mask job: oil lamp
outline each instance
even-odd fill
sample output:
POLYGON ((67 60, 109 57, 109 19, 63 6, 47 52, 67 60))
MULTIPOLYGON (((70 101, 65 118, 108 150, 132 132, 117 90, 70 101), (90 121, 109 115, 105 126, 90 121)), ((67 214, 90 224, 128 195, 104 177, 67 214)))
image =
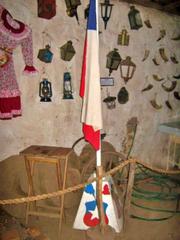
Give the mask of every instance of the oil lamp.
POLYGON ((63 99, 73 99, 72 90, 71 80, 71 76, 69 72, 65 72, 64 75, 64 79, 63 94, 63 99))
POLYGON ((110 76, 113 70, 117 70, 117 68, 118 68, 121 61, 121 57, 119 53, 118 54, 118 49, 114 48, 115 49, 107 54, 106 68, 110 69, 109 70, 109 76, 110 76))
POLYGON ((127 56, 126 59, 121 61, 120 66, 120 73, 122 78, 124 79, 125 83, 127 83, 129 79, 131 79, 133 77, 136 67, 136 65, 131 61, 131 57, 127 56))
POLYGON ((66 5, 67 9, 66 10, 67 14, 69 17, 73 17, 75 16, 78 23, 79 25, 79 20, 77 12, 77 8, 80 4, 81 6, 81 4, 80 0, 65 0, 66 5))
POLYGON ((50 19, 56 15, 56 0, 38 0, 38 17, 48 19, 50 19))
POLYGON ((106 30, 107 24, 107 23, 109 20, 110 19, 113 5, 112 3, 111 5, 109 0, 104 0, 104 3, 101 3, 101 16, 104 22, 104 26, 106 30))
POLYGON ((73 57, 75 54, 75 50, 72 44, 72 41, 67 41, 66 45, 65 43, 61 48, 60 46, 60 51, 61 59, 65 61, 70 61, 73 57))
POLYGON ((129 44, 129 36, 126 29, 122 29, 121 35, 120 33, 118 36, 118 44, 124 46, 128 46, 129 44))
POLYGON ((116 97, 110 96, 109 95, 102 101, 105 102, 108 109, 114 109, 116 106, 116 101, 115 103, 116 97))
POLYGON ((131 29, 136 30, 137 30, 143 26, 142 20, 140 14, 139 10, 136 9, 135 6, 130 6, 130 10, 128 14, 129 21, 131 29))
POLYGON ((89 15, 89 5, 90 7, 89 3, 84 11, 84 18, 87 19, 89 15))
POLYGON ((43 102, 51 102, 52 93, 52 89, 51 84, 48 80, 44 78, 40 83, 39 87, 39 91, 40 101, 43 102))
POLYGON ((38 57, 37 55, 38 59, 39 59, 44 62, 47 63, 51 63, 53 56, 53 54, 50 50, 50 45, 48 45, 50 44, 46 45, 44 49, 40 49, 38 53, 38 57))

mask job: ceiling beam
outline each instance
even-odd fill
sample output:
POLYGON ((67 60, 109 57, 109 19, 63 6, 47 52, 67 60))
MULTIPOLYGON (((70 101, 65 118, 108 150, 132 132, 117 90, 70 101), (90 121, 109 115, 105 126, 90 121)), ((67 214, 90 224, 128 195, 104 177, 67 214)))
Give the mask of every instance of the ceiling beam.
POLYGON ((170 10, 173 10, 177 8, 178 7, 180 7, 180 0, 177 0, 177 1, 167 4, 164 6, 164 10, 168 10, 166 11, 170 10))
POLYGON ((145 7, 155 8, 156 9, 160 10, 164 10, 163 6, 160 5, 160 4, 153 2, 152 2, 148 0, 119 0, 119 2, 126 2, 132 4, 136 4, 141 5, 145 7))
POLYGON ((119 2, 125 2, 131 4, 135 4, 140 5, 146 7, 152 8, 163 11, 171 13, 178 15, 179 15, 179 13, 177 9, 177 7, 180 7, 180 0, 176 0, 175 2, 164 5, 164 6, 159 3, 150 1, 151 0, 119 0, 119 2))

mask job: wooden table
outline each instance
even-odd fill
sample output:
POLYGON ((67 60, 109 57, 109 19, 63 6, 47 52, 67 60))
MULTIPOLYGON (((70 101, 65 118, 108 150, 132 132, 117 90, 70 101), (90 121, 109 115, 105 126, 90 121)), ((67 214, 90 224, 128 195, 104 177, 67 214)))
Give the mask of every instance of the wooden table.
POLYGON ((168 154, 166 166, 167 171, 169 168, 170 163, 174 166, 180 167, 180 160, 176 161, 176 156, 177 144, 180 144, 180 121, 176 122, 172 122, 164 123, 159 125, 159 131, 163 132, 164 133, 169 134, 168 154), (171 152, 172 149, 172 154, 171 152))
MULTIPOLYGON (((27 148, 20 152, 20 154, 24 156, 26 168, 28 179, 28 196, 32 196, 36 194, 35 193, 33 183, 33 178, 35 165, 36 163, 55 164, 56 168, 56 173, 58 186, 59 190, 64 190, 66 186, 67 169, 68 165, 68 159, 69 155, 73 152, 72 148, 67 148, 48 146, 42 146, 34 145, 27 148)), ((27 203, 26 214, 26 225, 28 222, 29 215, 40 216, 44 216, 54 218, 59 218, 59 234, 61 233, 62 225, 62 220, 64 213, 64 195, 63 195, 59 197, 60 201, 59 213, 53 213, 41 211, 38 210, 36 204, 34 204, 34 208, 32 210, 31 207, 31 203, 29 202, 27 203)))

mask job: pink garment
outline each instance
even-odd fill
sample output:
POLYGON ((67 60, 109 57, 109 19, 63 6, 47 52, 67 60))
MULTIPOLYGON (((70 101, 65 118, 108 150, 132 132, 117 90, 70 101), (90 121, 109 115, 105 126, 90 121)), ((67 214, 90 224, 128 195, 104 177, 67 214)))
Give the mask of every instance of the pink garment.
POLYGON ((23 23, 13 19, 9 12, 4 8, 0 4, 0 119, 10 119, 17 116, 21 115, 21 103, 20 96, 21 94, 18 85, 15 72, 13 60, 13 50, 20 44, 22 48, 22 52, 25 64, 24 73, 30 75, 37 72, 33 65, 33 59, 32 36, 32 31, 28 26, 23 23))

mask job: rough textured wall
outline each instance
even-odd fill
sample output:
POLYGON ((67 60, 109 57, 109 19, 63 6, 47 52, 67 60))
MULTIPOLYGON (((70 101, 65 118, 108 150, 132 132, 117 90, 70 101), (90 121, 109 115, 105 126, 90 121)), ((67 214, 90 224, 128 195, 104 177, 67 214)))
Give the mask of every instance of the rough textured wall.
MULTIPOLYGON (((24 64, 20 47, 14 51, 14 59, 16 72, 20 89, 22 93, 22 100, 23 116, 10 120, 0 121, 0 159, 2 160, 9 156, 16 154, 21 150, 28 146, 33 144, 62 146, 67 147, 71 147, 75 140, 82 136, 80 120, 81 106, 81 100, 78 94, 80 80, 84 35, 85 37, 86 22, 84 18, 84 9, 86 8, 88 1, 84 0, 78 10, 80 25, 78 25, 75 18, 71 18, 66 15, 66 9, 64 1, 57 1, 57 13, 55 17, 50 20, 47 20, 37 17, 37 1, 27 0, 18 0, 14 1, 10 0, 1 0, 1 4, 6 7, 15 18, 20 20, 29 25, 33 29, 34 62, 39 71, 38 75, 33 77, 29 77, 22 75, 24 64), (43 103, 39 101, 38 91, 39 83, 45 75, 51 81, 53 90, 52 103, 43 103), (70 62, 65 62, 60 59, 59 47, 66 43, 67 40, 72 40, 76 51, 76 54, 70 62), (63 74, 66 70, 71 72, 73 89, 74 100, 63 100, 63 74), (46 43, 51 43, 51 50, 54 54, 52 63, 46 64, 37 59, 38 50, 44 47, 46 43), (44 30, 51 37, 43 37, 44 30), (46 74, 42 73, 45 66, 46 74)), ((172 75, 180 74, 178 70, 179 65, 173 63, 169 60, 166 64, 158 55, 158 49, 163 46, 166 50, 168 57, 175 53, 178 60, 180 61, 180 57, 179 42, 170 40, 173 37, 179 34, 180 24, 180 18, 176 16, 172 16, 155 10, 137 6, 141 13, 143 21, 149 19, 152 25, 152 30, 145 26, 137 31, 130 30, 129 22, 127 15, 129 11, 129 4, 112 1, 114 5, 111 18, 108 23, 107 29, 105 32, 103 22, 99 14, 100 43, 100 54, 101 76, 108 76, 108 69, 105 68, 107 53, 117 47, 123 60, 128 54, 137 65, 134 77, 125 85, 129 93, 129 100, 127 104, 122 105, 117 102, 115 110, 108 110, 102 102, 103 112, 104 130, 107 134, 106 140, 112 143, 119 152, 122 148, 122 143, 126 135, 126 123, 132 117, 137 117, 138 121, 138 125, 136 138, 133 149, 132 155, 139 157, 145 161, 162 165, 165 161, 168 139, 166 135, 158 131, 158 124, 170 120, 175 120, 179 118, 180 114, 180 102, 175 100, 172 93, 169 94, 162 89, 160 83, 153 80, 152 74, 157 74, 167 79, 168 75, 172 81, 172 75), (130 43, 128 47, 117 45, 117 38, 123 27, 125 27, 130 35, 130 43), (163 104, 162 110, 156 110, 150 105, 149 101, 154 98, 154 93, 157 93, 157 102, 163 104), (140 92, 148 83, 152 83, 155 87, 150 91, 142 93, 140 92), (166 29, 166 37, 160 41, 157 41, 161 29, 166 29), (146 61, 142 62, 145 49, 150 49, 150 56, 146 61), (173 111, 169 110, 164 103, 168 97, 173 107, 173 111), (158 56, 159 66, 155 66, 152 61, 153 56, 158 56)), ((108 89, 111 95, 117 96, 121 87, 125 86, 124 82, 120 77, 120 70, 112 73, 116 84, 108 89)), ((106 97, 106 88, 102 88, 102 100, 106 97)), ((180 81, 176 88, 180 90, 180 81)))

